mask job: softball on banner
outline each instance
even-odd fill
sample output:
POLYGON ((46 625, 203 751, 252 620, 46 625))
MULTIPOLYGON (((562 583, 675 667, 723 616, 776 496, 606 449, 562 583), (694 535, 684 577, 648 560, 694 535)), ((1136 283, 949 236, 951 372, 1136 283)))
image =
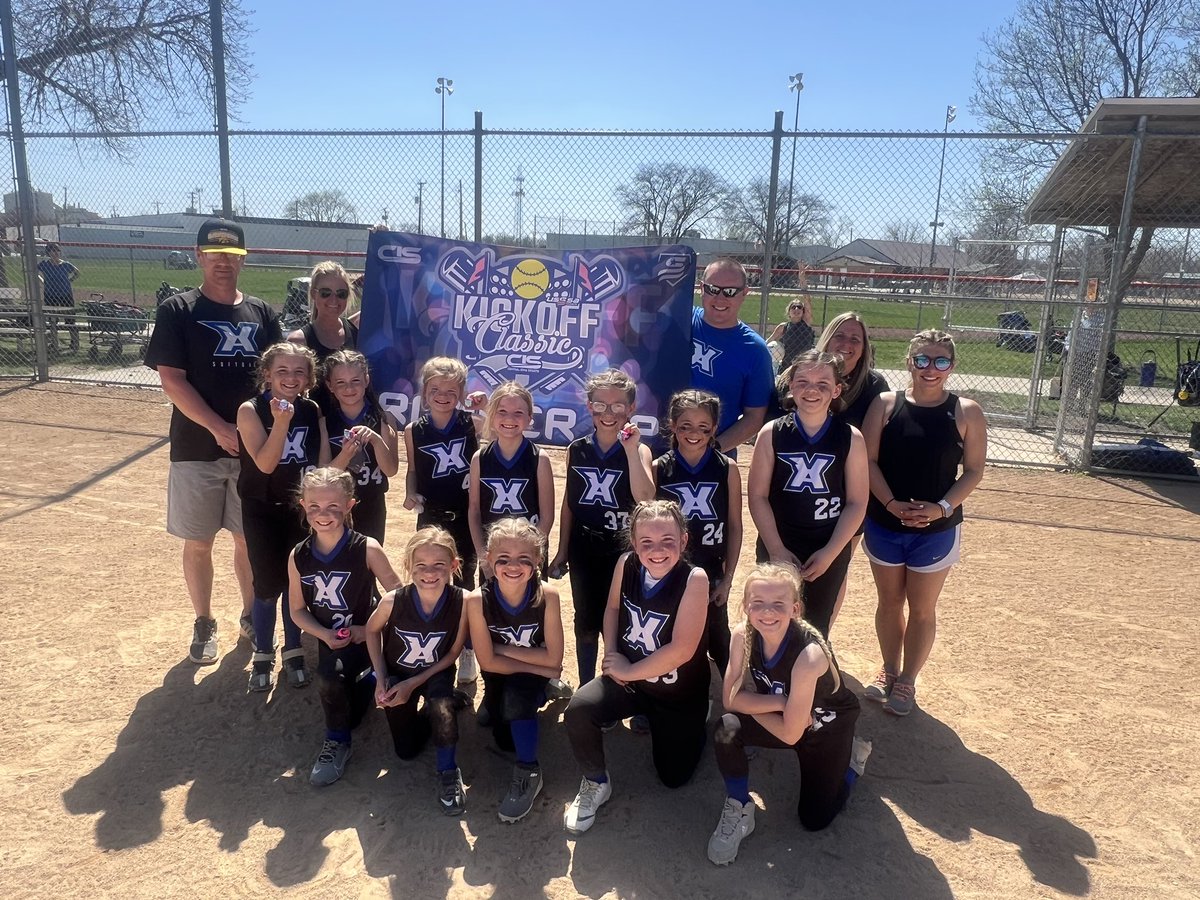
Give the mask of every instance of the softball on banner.
POLYGON ((532 258, 521 261, 511 271, 511 284, 514 291, 521 298, 531 300, 540 297, 549 286, 550 276, 546 266, 540 261, 532 258))

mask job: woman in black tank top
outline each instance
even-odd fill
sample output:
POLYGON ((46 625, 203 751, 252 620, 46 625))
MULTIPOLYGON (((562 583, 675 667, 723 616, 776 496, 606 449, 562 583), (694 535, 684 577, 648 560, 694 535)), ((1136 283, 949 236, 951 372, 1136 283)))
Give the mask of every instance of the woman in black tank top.
MULTIPOLYGON (((315 354, 319 365, 323 364, 326 358, 339 350, 353 350, 357 348, 358 327, 351 318, 344 316, 351 294, 350 279, 343 266, 331 261, 323 261, 315 266, 310 275, 309 300, 310 322, 286 335, 289 341, 308 347, 315 354)), ((331 411, 331 395, 322 377, 309 395, 327 417, 331 411)))
POLYGON ((883 393, 869 409, 863 428, 871 473, 871 496, 867 512, 866 546, 877 588, 876 630, 883 659, 881 670, 864 692, 864 698, 884 703, 885 711, 902 716, 911 712, 915 698, 915 681, 930 653, 936 633, 936 604, 950 568, 957 559, 961 504, 981 481, 986 455, 986 422, 979 404, 949 392, 945 386, 956 362, 953 338, 942 331, 930 330, 918 333, 910 343, 906 364, 913 382, 909 390, 883 393))

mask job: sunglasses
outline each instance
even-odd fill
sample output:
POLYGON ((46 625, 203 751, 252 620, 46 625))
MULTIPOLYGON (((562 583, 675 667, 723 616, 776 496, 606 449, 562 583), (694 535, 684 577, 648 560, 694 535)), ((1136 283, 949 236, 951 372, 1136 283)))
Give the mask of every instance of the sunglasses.
POLYGON ((332 296, 336 295, 339 300, 344 300, 348 298, 349 294, 348 289, 341 289, 319 288, 316 292, 321 299, 328 299, 332 296))
POLYGON ((726 286, 724 287, 715 285, 702 281, 701 284, 704 292, 711 296, 722 295, 727 298, 734 298, 745 290, 745 286, 733 287, 726 286))
POLYGON ((933 357, 923 354, 919 354, 911 357, 913 364, 917 369, 922 370, 928 369, 932 364, 937 371, 944 372, 950 370, 954 364, 954 360, 948 357, 933 357))

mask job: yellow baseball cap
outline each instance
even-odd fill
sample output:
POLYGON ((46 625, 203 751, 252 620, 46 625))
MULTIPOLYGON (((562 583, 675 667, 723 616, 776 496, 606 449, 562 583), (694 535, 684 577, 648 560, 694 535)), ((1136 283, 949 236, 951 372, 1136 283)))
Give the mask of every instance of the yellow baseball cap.
POLYGON ((243 256, 247 255, 244 232, 241 226, 234 222, 219 218, 214 218, 205 221, 199 231, 197 241, 197 249, 201 252, 219 252, 243 256))

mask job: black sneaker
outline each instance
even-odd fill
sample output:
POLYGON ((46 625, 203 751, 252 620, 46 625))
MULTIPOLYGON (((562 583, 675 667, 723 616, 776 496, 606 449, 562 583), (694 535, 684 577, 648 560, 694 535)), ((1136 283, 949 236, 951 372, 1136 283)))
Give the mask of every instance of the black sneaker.
POLYGON ((444 815, 451 816, 459 816, 465 811, 465 794, 460 769, 456 768, 438 773, 439 783, 439 805, 444 815))
POLYGON ((514 823, 522 819, 531 811, 534 801, 542 789, 542 775, 539 766, 517 763, 513 771, 508 793, 499 807, 499 818, 502 822, 514 823))
POLYGON ((216 662, 218 654, 217 622, 215 618, 197 617, 194 624, 193 635, 188 658, 194 663, 201 665, 209 665, 216 662))

